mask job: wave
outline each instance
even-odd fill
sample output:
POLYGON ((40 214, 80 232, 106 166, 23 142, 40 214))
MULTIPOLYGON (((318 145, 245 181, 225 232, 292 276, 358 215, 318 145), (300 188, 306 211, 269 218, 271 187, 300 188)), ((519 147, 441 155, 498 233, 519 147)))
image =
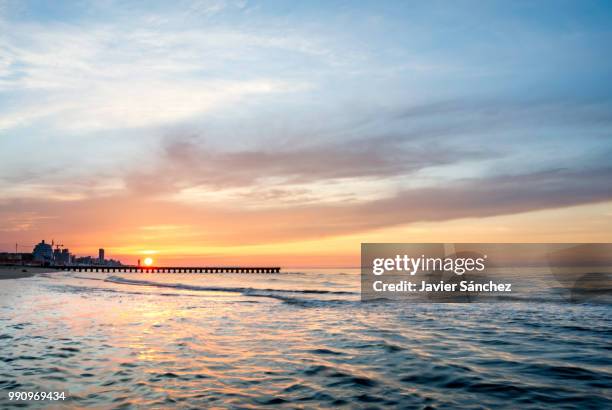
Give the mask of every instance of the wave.
POLYGON ((105 279, 106 282, 134 285, 162 287, 190 290, 230 292, 235 293, 248 293, 253 291, 258 292, 275 292, 290 293, 313 294, 325 294, 348 295, 356 295, 356 292, 344 291, 336 291, 313 289, 277 289, 261 288, 239 287, 227 287, 205 286, 197 286, 179 283, 165 283, 142 280, 127 279, 125 278, 114 276, 105 279))
POLYGON ((110 276, 103 281, 108 282, 126 285, 147 286, 161 288, 168 288, 193 291, 219 292, 238 293, 245 296, 256 297, 263 297, 276 299, 286 303, 305 306, 322 304, 354 302, 353 300, 341 299, 330 299, 300 298, 292 295, 305 295, 352 296, 360 295, 359 293, 346 291, 338 291, 314 289, 282 289, 239 287, 205 286, 199 286, 180 283, 165 283, 143 280, 128 279, 116 276, 110 276))

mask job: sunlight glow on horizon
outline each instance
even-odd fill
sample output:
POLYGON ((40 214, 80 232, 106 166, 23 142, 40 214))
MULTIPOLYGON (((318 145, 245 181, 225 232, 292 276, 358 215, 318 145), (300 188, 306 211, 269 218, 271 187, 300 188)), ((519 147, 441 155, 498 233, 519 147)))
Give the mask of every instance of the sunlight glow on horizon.
MULTIPOLYGON (((458 219, 444 222, 424 222, 401 226, 384 228, 355 234, 333 236, 309 240, 282 241, 263 244, 223 245, 206 245, 190 238, 174 237, 165 237, 157 242, 155 254, 164 254, 163 262, 158 261, 159 265, 172 265, 209 263, 227 264, 238 263, 247 264, 270 263, 285 266, 359 266, 359 245, 363 242, 411 242, 415 243, 438 242, 609 242, 612 229, 612 215, 609 210, 612 202, 538 211, 513 215, 458 219), (596 233, 595 228, 602 228, 601 233, 596 233)), ((131 261, 136 255, 143 254, 141 247, 123 246, 109 248, 124 261, 131 261)))

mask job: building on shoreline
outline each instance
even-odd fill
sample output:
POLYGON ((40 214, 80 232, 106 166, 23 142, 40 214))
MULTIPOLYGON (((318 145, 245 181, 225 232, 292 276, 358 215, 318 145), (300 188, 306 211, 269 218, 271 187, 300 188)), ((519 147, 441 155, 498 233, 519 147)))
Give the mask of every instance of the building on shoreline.
POLYGON ((118 267, 124 266, 119 260, 111 259, 105 259, 105 249, 99 248, 97 257, 88 256, 80 257, 70 253, 69 249, 59 245, 50 244, 42 240, 34 246, 32 253, 18 253, 0 252, 0 264, 13 265, 61 266, 74 265, 88 265, 118 267))
POLYGON ((51 245, 42 240, 41 242, 36 245, 33 250, 33 257, 35 262, 38 262, 44 265, 51 265, 54 261, 54 253, 51 245))
POLYGON ((35 263, 32 253, 18 253, 4 252, 0 252, 0 264, 9 265, 31 265, 35 263))

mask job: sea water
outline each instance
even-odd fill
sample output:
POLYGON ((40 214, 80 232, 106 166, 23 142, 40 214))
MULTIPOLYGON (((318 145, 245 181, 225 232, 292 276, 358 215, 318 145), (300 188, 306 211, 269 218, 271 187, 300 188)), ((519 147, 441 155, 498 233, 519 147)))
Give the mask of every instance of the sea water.
POLYGON ((28 402, 26 407, 163 408, 251 408, 284 406, 288 408, 459 408, 556 408, 595 409, 612 408, 612 305, 598 303, 573 304, 550 300, 479 304, 419 304, 396 302, 361 302, 358 270, 291 270, 278 274, 160 274, 60 272, 25 279, 0 281, 0 408, 18 405, 7 400, 9 391, 64 391, 68 399, 63 402, 28 402))

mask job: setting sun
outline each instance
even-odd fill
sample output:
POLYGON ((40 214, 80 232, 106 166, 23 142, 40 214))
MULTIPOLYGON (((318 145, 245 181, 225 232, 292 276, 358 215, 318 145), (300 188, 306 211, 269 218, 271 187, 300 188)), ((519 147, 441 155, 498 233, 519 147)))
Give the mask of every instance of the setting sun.
POLYGON ((148 257, 144 259, 144 264, 147 266, 151 266, 153 263, 153 259, 149 257, 148 257))

